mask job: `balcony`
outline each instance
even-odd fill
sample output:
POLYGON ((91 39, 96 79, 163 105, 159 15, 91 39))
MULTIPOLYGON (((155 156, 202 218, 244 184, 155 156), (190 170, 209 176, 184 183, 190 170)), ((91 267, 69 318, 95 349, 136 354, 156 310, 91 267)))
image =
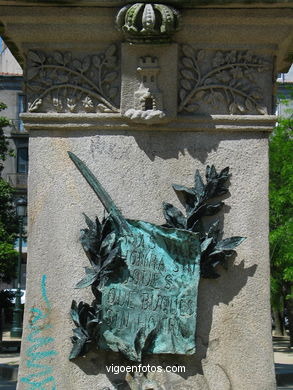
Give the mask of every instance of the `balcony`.
POLYGON ((17 189, 27 189, 27 181, 28 175, 25 173, 8 173, 7 176, 7 182, 13 187, 17 189))

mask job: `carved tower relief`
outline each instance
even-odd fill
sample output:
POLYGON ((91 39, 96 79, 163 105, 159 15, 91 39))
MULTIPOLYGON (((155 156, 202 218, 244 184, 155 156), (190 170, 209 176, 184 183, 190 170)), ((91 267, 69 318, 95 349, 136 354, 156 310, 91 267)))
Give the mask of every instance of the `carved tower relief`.
POLYGON ((172 7, 160 4, 148 4, 138 3, 121 8, 116 19, 116 26, 124 33, 126 42, 122 44, 121 56, 122 62, 121 112, 124 117, 135 122, 145 124, 153 124, 172 119, 176 116, 177 108, 177 60, 178 56, 176 43, 171 43, 171 37, 179 28, 180 15, 178 11, 172 7))
POLYGON ((139 88, 134 93, 134 108, 126 111, 125 117, 139 122, 143 121, 154 122, 165 117, 165 113, 163 111, 163 98, 157 84, 157 77, 160 70, 158 62, 158 58, 149 56, 139 58, 139 65, 137 69, 137 73, 140 80, 139 88))

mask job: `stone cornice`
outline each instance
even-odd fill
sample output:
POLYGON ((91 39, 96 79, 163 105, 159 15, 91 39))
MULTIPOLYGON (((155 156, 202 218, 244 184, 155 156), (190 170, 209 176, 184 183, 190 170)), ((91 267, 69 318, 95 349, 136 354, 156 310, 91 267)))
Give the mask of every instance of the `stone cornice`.
MULTIPOLYGON (((97 7, 87 7, 84 2, 78 2, 78 7, 68 7, 64 12, 60 10, 61 6, 71 5, 67 2, 47 3, 19 1, 0 0, 0 33, 11 50, 20 62, 25 59, 27 48, 38 49, 45 44, 47 48, 61 49, 65 47, 71 50, 72 46, 91 50, 97 48, 105 40, 112 42, 123 40, 122 34, 115 29, 114 22, 118 10, 117 3, 112 2, 110 8, 106 2, 90 2, 97 7), (97 25, 105 25, 105 35, 98 33, 97 25), (42 6, 46 4, 46 9, 42 6)), ((267 51, 276 57, 276 71, 281 72, 287 71, 292 62, 293 42, 293 0, 285 3, 263 3, 267 7, 265 11, 260 7, 253 7, 251 3, 243 5, 231 3, 228 8, 223 5, 217 5, 197 6, 197 9, 190 10, 184 9, 183 3, 178 6, 182 14, 182 28, 176 35, 176 42, 183 43, 190 39, 200 43, 201 47, 214 45, 214 47, 223 49, 227 42, 229 47, 240 48, 245 46, 267 51), (231 27, 234 32, 237 25, 237 33, 230 34, 231 27), (210 24, 214 28, 209 28, 210 24)), ((120 7, 125 3, 121 2, 120 7)))
POLYGON ((185 131, 198 132, 202 131, 207 132, 247 132, 252 131, 267 132, 271 132, 278 118, 274 115, 222 115, 200 116, 181 116, 171 122, 167 122, 151 126, 136 124, 126 121, 119 113, 91 114, 61 114, 51 113, 41 114, 26 113, 20 115, 28 131, 41 130, 60 130, 64 131, 81 130, 91 130, 100 129, 99 131, 129 130, 142 131, 185 131))
MULTIPOLYGON (((234 8, 260 8, 264 7, 273 8, 284 7, 289 8, 293 8, 293 0, 279 0, 275 1, 267 0, 244 0, 240 1, 226 0, 161 0, 160 4, 167 4, 184 8, 214 7, 219 8, 225 7, 234 8)), ((23 6, 33 6, 37 7, 44 6, 57 6, 100 7, 118 7, 137 2, 135 1, 130 1, 122 0, 124 1, 112 0, 54 0, 56 1, 48 0, 0 0, 0 5, 23 6)), ((149 3, 154 3, 154 1, 142 1, 140 2, 149 3)))

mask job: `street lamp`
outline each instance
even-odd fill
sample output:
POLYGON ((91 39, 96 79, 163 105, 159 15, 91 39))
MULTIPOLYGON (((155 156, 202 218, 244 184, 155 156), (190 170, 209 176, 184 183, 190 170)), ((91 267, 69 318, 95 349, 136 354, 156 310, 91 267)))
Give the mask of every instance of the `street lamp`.
POLYGON ((15 304, 13 312, 13 319, 12 323, 11 334, 10 332, 11 337, 22 337, 22 314, 21 297, 22 295, 20 287, 21 283, 21 272, 22 250, 22 242, 23 224, 23 220, 26 215, 27 203, 24 198, 19 198, 16 202, 16 214, 19 220, 19 248, 17 270, 17 290, 15 296, 15 304))

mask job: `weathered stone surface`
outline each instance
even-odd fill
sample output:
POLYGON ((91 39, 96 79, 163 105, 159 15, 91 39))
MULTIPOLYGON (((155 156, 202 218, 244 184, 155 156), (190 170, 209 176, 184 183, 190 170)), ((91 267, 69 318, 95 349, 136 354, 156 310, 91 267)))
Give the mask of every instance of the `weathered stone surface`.
POLYGON ((179 83, 180 81, 178 113, 208 113, 212 110, 214 114, 267 114, 272 111, 272 102, 268 95, 265 93, 266 87, 270 85, 270 80, 272 72, 272 63, 270 58, 262 58, 249 51, 243 51, 231 50, 227 51, 211 50, 195 50, 191 45, 181 45, 180 50, 179 83))
MULTIPOLYGON (((121 100, 121 114, 127 117, 127 112, 132 109, 138 110, 143 108, 139 106, 139 100, 140 94, 143 96, 144 91, 142 87, 142 78, 139 74, 143 71, 147 73, 149 68, 156 66, 157 70, 156 83, 154 91, 150 90, 150 94, 154 96, 154 100, 157 100, 157 110, 161 111, 163 116, 157 120, 158 123, 175 118, 177 114, 177 91, 175 87, 177 84, 177 73, 178 49, 177 44, 165 45, 157 45, 151 48, 147 45, 134 45, 127 43, 123 43, 121 50, 122 54, 121 69, 122 74, 121 87, 121 95, 124 97, 121 100)), ((141 118, 135 122, 147 124, 148 121, 141 118)))
POLYGON ((117 53, 118 49, 117 45, 112 44, 102 52, 92 54, 76 55, 68 51, 54 51, 50 52, 38 51, 29 51, 28 55, 26 76, 27 80, 26 90, 28 109, 29 112, 56 112, 61 113, 72 112, 84 112, 88 113, 97 112, 119 112, 120 88, 119 84, 120 64, 117 53))
MULTIPOLYGON (((194 357, 171 358, 157 357, 150 358, 146 363, 155 364, 181 364, 186 366, 186 375, 170 374, 158 379, 168 390, 173 388, 196 389, 219 389, 230 380, 232 389, 243 390, 274 390, 274 381, 270 335, 270 323, 267 250, 267 203, 263 201, 267 194, 267 136, 257 133, 224 133, 210 134, 187 132, 166 133, 157 131, 140 133, 135 131, 81 131, 33 131, 30 138, 31 164, 34 168, 30 175, 30 238, 28 274, 28 308, 46 308, 41 297, 41 275, 47 275, 47 294, 51 309, 45 323, 52 327, 43 330, 43 335, 53 337, 51 346, 58 353, 54 358, 44 361, 50 366, 58 388, 69 390, 108 386, 112 389, 112 384, 119 376, 107 374, 105 364, 129 364, 114 353, 102 353, 72 362, 68 361, 72 323, 69 314, 71 299, 90 301, 90 291, 73 289, 76 282, 83 277, 82 265, 86 266, 88 262, 78 240, 80 226, 84 225, 82 212, 86 212, 89 216, 102 215, 103 209, 89 187, 80 185, 80 174, 74 170, 67 154, 68 149, 78 154, 100 178, 123 213, 131 218, 161 223, 160 214, 162 198, 180 206, 170 186, 171 182, 192 184, 195 166, 202 171, 207 163, 232 167, 231 192, 232 196, 226 200, 225 227, 226 236, 237 234, 248 237, 246 241, 240 246, 235 264, 229 266, 229 271, 221 271, 221 278, 215 281, 201 280, 199 290, 197 353, 194 357), (220 366, 226 373, 215 388, 213 376, 213 366, 220 366), (200 362, 204 357, 204 380, 201 376, 200 362)), ((28 366, 30 359, 28 350, 34 343, 28 341, 23 346, 20 380, 33 372, 28 366)), ((21 381, 18 389, 27 389, 26 385, 21 381)), ((27 312, 25 320, 26 325, 31 315, 27 312)), ((24 338, 31 332, 26 328, 24 338)))
MULTIPOLYGON (((287 54, 293 51, 293 15, 292 2, 286 2, 286 9, 274 8, 274 2, 265 10, 249 6, 247 9, 239 8, 213 8, 182 9, 182 29, 176 33, 176 42, 191 45, 198 49, 234 50, 248 50, 256 51, 258 55, 265 55, 276 56, 275 72, 282 72, 290 67, 292 58, 287 54)), ((118 8, 81 7, 83 2, 79 2, 80 7, 56 7, 47 5, 46 7, 30 6, 7 6, 16 3, 1 1, 0 32, 9 43, 13 42, 12 51, 25 58, 28 47, 32 49, 59 50, 74 51, 74 54, 87 51, 88 54, 106 49, 107 45, 123 38, 123 34, 115 30, 114 22, 118 8)), ((119 3, 116 7, 122 6, 119 3)))

